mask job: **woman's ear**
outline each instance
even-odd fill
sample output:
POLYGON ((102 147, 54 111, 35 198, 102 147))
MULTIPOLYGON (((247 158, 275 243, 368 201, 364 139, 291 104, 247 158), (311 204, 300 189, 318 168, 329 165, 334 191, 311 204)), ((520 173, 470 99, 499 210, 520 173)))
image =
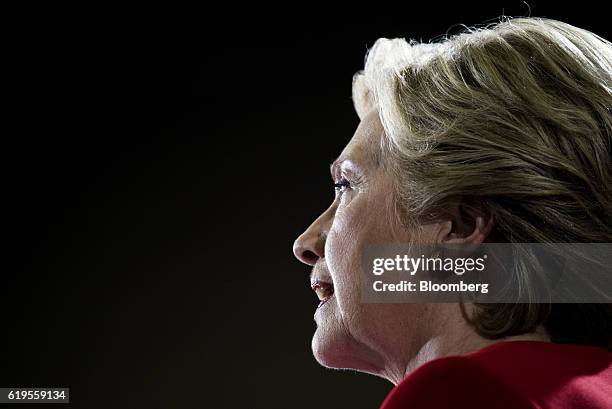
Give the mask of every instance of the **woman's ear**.
POLYGON ((492 232, 494 225, 494 218, 492 214, 482 201, 475 199, 471 199, 463 197, 452 202, 447 209, 446 219, 440 232, 437 242, 441 244, 456 244, 477 245, 483 243, 492 232))

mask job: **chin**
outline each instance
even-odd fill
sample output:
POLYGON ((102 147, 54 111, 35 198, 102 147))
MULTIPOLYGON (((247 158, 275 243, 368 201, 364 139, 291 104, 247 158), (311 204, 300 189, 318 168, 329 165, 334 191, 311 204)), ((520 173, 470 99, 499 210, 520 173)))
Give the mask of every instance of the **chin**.
POLYGON ((350 363, 351 359, 344 356, 346 353, 346 341, 342 342, 342 337, 336 336, 325 327, 319 326, 316 330, 312 340, 312 352, 317 362, 321 365, 328 368, 347 368, 352 367, 350 363))
POLYGON ((335 330, 326 326, 319 326, 315 332, 312 341, 312 352, 317 362, 324 367, 336 369, 349 369, 373 374, 377 374, 381 371, 381 366, 374 363, 377 361, 372 358, 376 355, 360 343, 347 334, 336 328, 335 330))

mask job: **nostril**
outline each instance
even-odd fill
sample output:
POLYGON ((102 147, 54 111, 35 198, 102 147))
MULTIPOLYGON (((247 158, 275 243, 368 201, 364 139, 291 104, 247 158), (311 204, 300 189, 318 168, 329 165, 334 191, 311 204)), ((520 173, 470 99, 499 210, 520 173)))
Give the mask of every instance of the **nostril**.
POLYGON ((313 265, 318 261, 319 257, 313 251, 307 250, 302 250, 301 255, 302 261, 308 264, 313 265))
POLYGON ((313 266, 317 262, 324 257, 326 233, 318 232, 311 227, 307 231, 297 238, 293 245, 293 252, 295 257, 303 263, 313 266))

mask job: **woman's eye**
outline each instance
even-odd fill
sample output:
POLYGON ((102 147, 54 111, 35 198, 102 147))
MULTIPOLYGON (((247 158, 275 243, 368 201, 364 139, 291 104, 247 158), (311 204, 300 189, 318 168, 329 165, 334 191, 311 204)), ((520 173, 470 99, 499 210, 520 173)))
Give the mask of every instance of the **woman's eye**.
POLYGON ((352 187, 351 186, 350 182, 347 179, 343 178, 338 182, 333 184, 336 191, 341 192, 348 188, 352 187))

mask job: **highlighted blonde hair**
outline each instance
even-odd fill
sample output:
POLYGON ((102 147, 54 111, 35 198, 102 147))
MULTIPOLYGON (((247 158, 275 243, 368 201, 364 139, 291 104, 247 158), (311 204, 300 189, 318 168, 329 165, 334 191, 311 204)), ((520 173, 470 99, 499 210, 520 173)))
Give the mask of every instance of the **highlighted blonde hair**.
MULTIPOLYGON (((385 131, 383 148, 393 160, 389 166, 397 183, 398 201, 406 213, 414 217, 424 217, 452 198, 470 196, 480 199, 496 218, 496 236, 502 241, 528 243, 612 242, 612 43, 593 33, 559 21, 541 18, 507 18, 495 25, 471 29, 436 43, 422 43, 400 39, 379 39, 368 52, 364 70, 355 75, 353 81, 353 101, 358 115, 363 118, 371 109, 377 109, 385 131)), ((553 339, 560 342, 586 343, 609 346, 612 321, 609 305, 481 304, 473 322, 478 332, 492 338, 528 332, 543 324, 553 339), (567 322, 569 315, 574 317, 573 324, 567 322)))

